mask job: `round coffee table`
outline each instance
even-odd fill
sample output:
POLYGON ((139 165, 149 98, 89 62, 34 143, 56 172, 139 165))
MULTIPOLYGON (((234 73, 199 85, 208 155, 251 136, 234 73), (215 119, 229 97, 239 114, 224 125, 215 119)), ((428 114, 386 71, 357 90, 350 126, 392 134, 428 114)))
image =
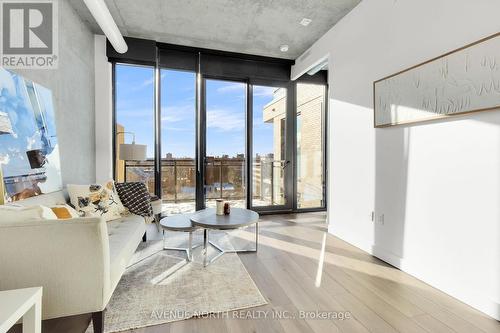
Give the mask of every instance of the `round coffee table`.
POLYGON ((204 228, 204 246, 203 251, 205 256, 204 261, 205 266, 213 262, 226 253, 258 252, 258 224, 259 216, 257 212, 242 208, 231 208, 231 211, 229 215, 216 215, 215 208, 207 208, 193 213, 190 217, 193 226, 204 228), (255 224, 255 248, 250 250, 242 249, 225 250, 209 240, 209 230, 233 230, 252 225, 255 224), (211 245, 220 252, 219 254, 207 262, 207 249, 209 243, 211 245))

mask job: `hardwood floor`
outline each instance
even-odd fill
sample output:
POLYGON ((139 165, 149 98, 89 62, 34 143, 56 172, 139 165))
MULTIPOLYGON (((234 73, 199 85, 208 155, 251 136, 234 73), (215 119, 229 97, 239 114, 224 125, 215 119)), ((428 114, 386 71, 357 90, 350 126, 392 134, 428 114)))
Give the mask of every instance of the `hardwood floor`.
MULTIPOLYGON (((264 296, 269 301, 268 305, 248 310, 262 315, 257 319, 228 318, 216 319, 193 319, 132 331, 137 333, 234 332, 376 332, 384 333, 399 332, 457 332, 461 333, 484 332, 500 332, 500 323, 445 294, 327 233, 324 213, 263 216, 260 225, 259 250, 258 254, 241 254, 240 258, 264 296), (315 314, 332 315, 348 314, 351 318, 342 320, 310 318, 315 314), (300 315, 301 311, 310 317, 300 316, 294 319, 278 319, 264 318, 264 314, 300 315)), ((90 316, 77 316, 44 322, 43 332, 82 333, 89 323, 90 316)), ((153 224, 148 230, 148 239, 160 237, 153 224)), ((251 239, 253 234, 244 232, 241 237, 251 239)))

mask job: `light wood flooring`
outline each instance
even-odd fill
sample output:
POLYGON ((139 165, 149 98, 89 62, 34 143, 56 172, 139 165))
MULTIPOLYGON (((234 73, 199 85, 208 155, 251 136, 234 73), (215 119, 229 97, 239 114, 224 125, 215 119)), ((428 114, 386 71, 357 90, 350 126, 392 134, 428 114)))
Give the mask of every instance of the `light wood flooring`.
MULTIPOLYGON (((194 319, 135 330, 136 333, 233 332, 373 332, 387 333, 396 332, 457 332, 461 333, 488 332, 500 332, 500 323, 445 294, 327 233, 324 213, 299 214, 263 216, 260 223, 259 250, 257 254, 239 254, 242 261, 269 304, 250 310, 261 311, 261 319, 237 319, 233 318, 211 319, 194 319), (333 316, 337 313, 348 313, 350 319, 341 320, 304 318, 300 316, 300 312, 312 314, 318 313, 333 316), (275 319, 263 318, 264 314, 272 313, 289 316, 296 315, 297 319, 275 319)), ((69 333, 82 333, 89 321, 90 316, 76 316, 71 318, 50 320, 43 323, 44 333, 60 332, 69 333)), ((150 239, 160 237, 152 224, 147 232, 150 239)))

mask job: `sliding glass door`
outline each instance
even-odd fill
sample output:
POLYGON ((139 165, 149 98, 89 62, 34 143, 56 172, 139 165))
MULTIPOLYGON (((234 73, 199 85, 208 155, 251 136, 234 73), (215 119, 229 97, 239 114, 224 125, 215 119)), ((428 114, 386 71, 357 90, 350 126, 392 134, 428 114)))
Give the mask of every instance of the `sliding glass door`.
POLYGON ((252 126, 250 135, 252 139, 251 183, 252 195, 250 205, 252 209, 263 211, 272 210, 286 210, 291 208, 292 202, 289 197, 290 192, 291 162, 289 146, 291 142, 289 127, 288 106, 288 89, 283 87, 252 85, 252 107, 251 120, 252 126))
POLYGON ((297 209, 312 209, 325 207, 325 132, 325 121, 326 85, 303 83, 298 83, 296 86, 296 111, 295 115, 296 119, 296 145, 295 149, 296 163, 296 205, 297 209))

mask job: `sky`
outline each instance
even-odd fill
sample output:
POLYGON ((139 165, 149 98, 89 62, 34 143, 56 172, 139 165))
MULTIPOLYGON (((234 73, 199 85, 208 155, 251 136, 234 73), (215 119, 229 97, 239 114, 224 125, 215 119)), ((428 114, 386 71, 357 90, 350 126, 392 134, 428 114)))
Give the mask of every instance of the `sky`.
MULTIPOLYGON (((168 70, 161 70, 161 132, 162 156, 165 157, 167 153, 172 153, 174 157, 195 157, 195 74, 191 72, 168 70)), ((245 152, 245 84, 236 82, 215 80, 207 80, 207 156, 235 155, 245 152)), ((136 143, 148 145, 147 158, 153 158, 154 154, 154 91, 153 68, 123 65, 116 65, 116 84, 117 122, 125 127, 125 131, 133 131, 136 135, 136 143)), ((261 155, 273 152, 273 125, 262 122, 262 112, 263 106, 272 100, 274 88, 258 86, 254 88, 254 156, 257 152, 261 155)), ((126 136, 126 142, 131 142, 131 136, 126 136)))

